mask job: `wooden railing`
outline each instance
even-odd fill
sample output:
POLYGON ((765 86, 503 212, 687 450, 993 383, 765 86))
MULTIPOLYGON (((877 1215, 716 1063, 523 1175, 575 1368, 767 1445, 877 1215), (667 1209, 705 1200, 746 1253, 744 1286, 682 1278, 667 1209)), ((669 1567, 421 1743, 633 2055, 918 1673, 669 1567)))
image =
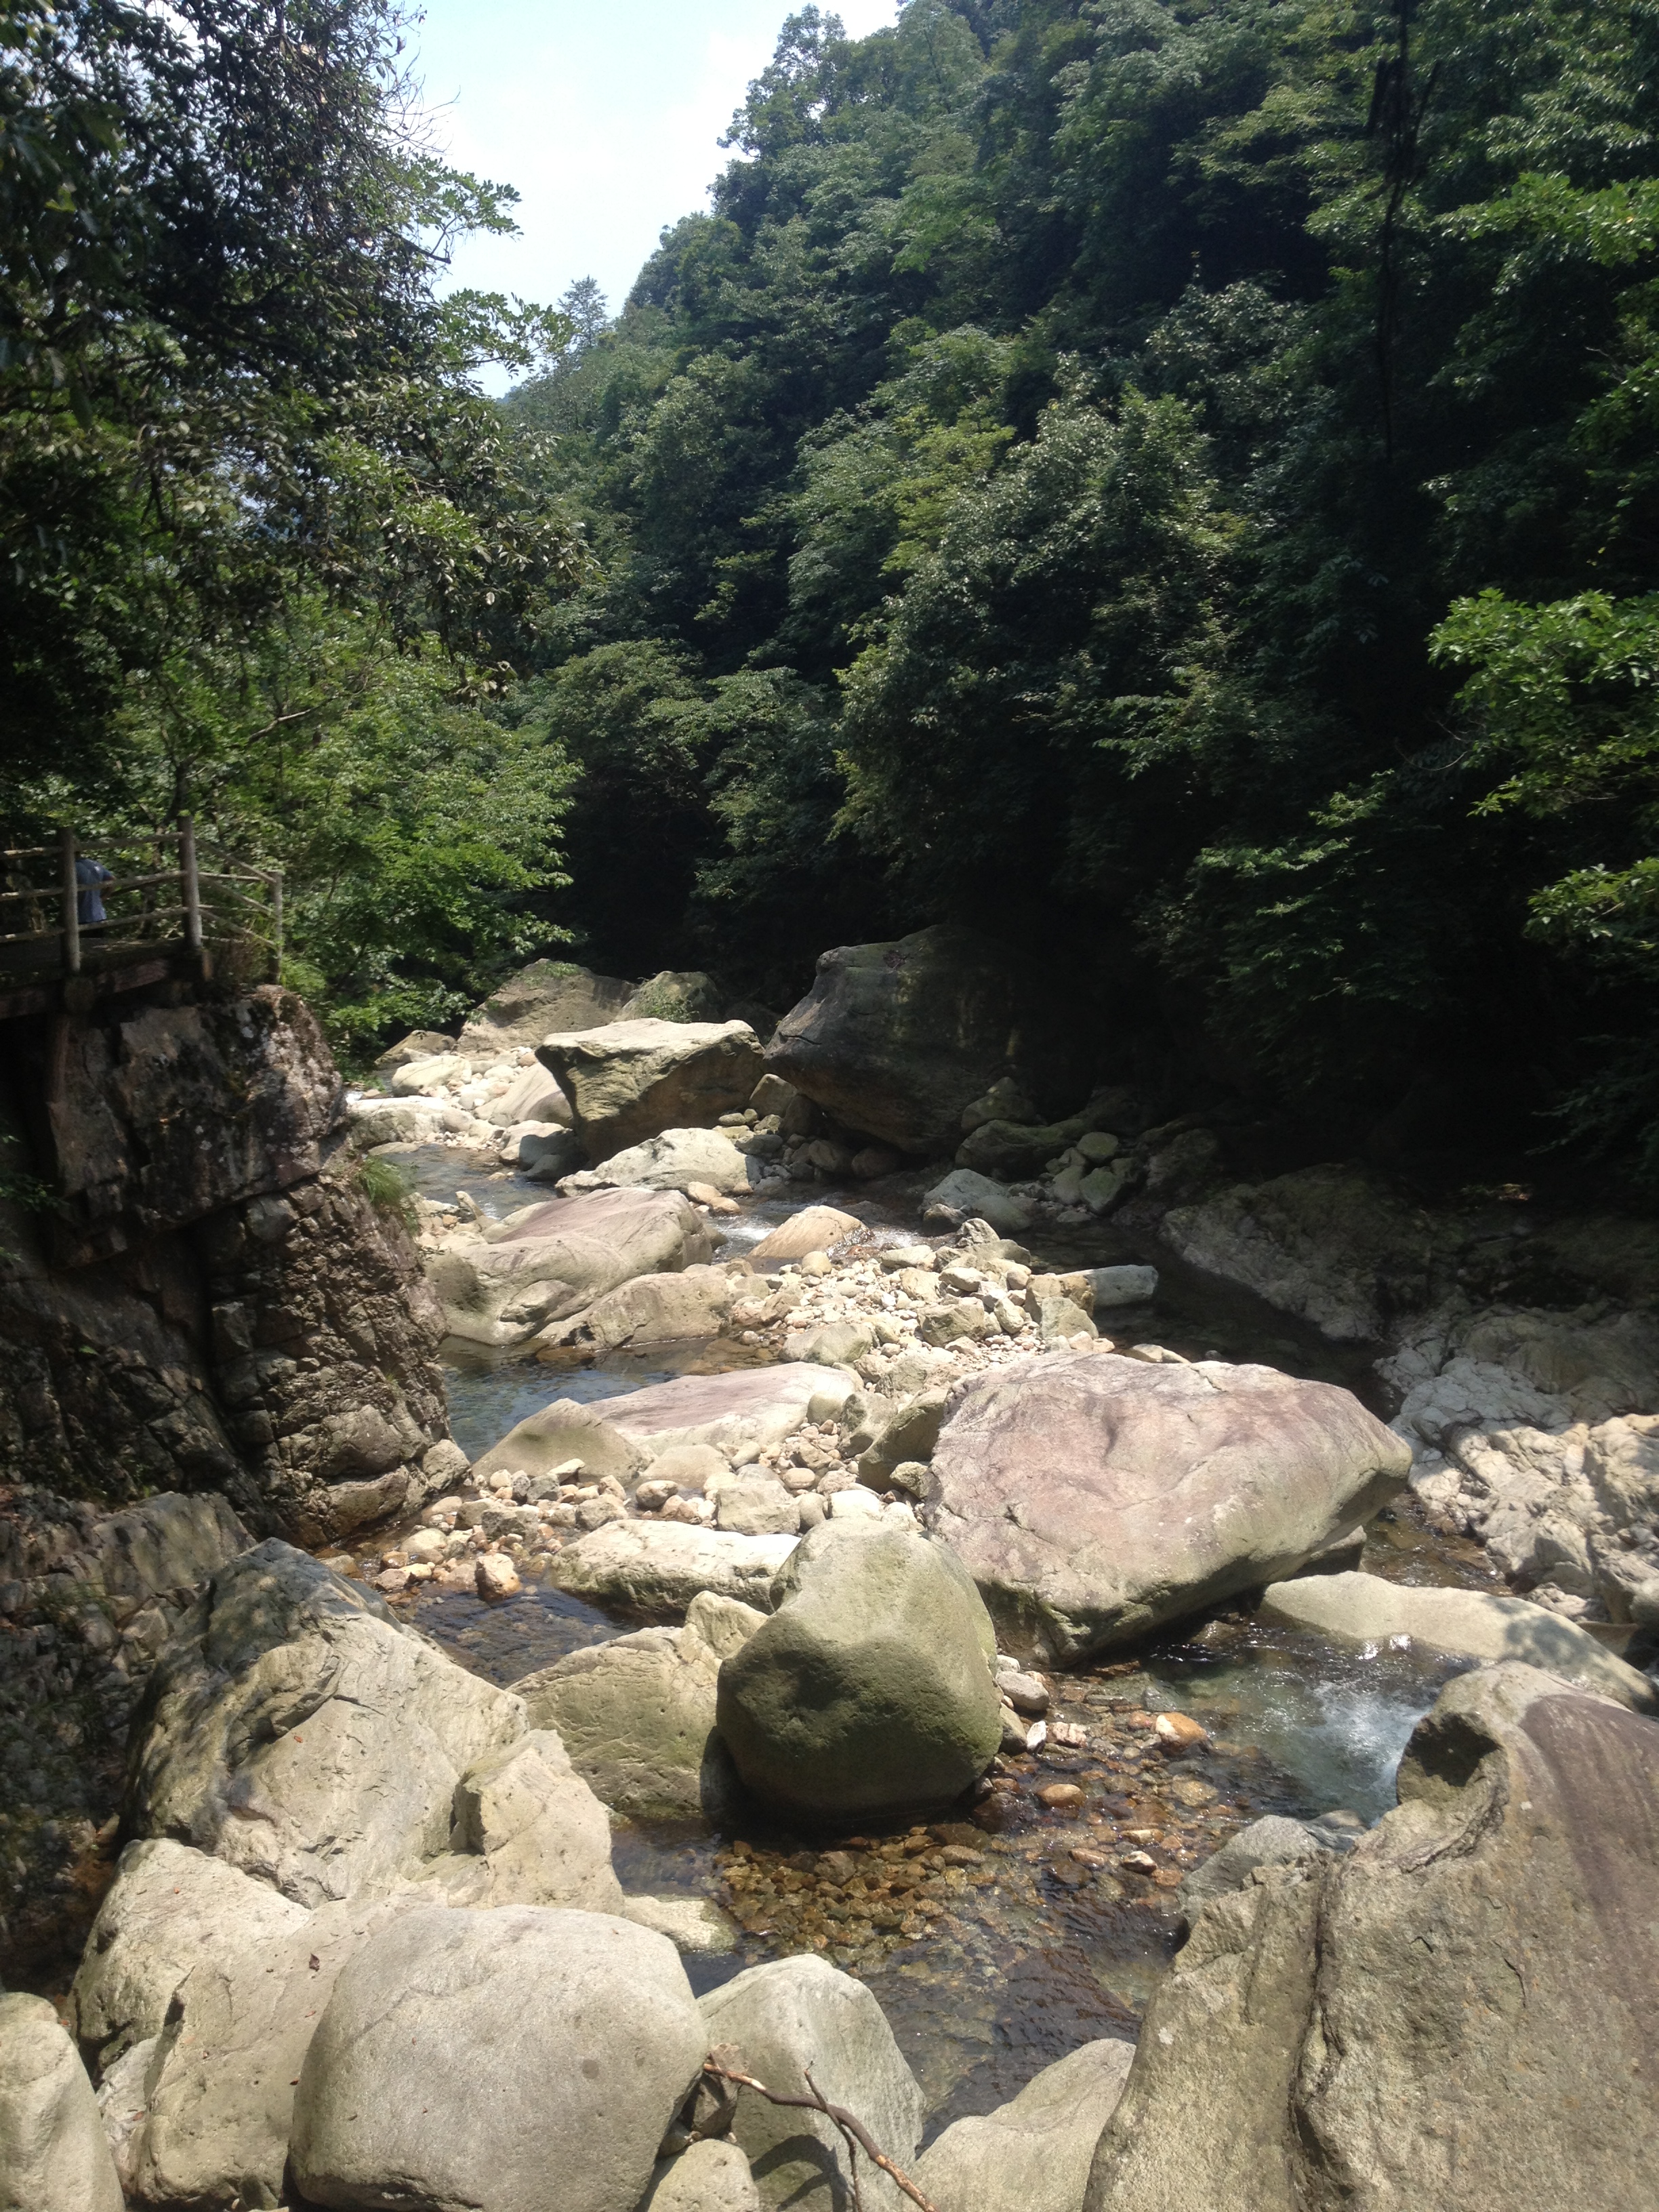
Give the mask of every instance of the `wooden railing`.
POLYGON ((25 927, 0 931, 0 965, 10 972, 55 972, 68 977, 147 954, 180 950, 204 963, 210 945, 238 943, 264 948, 273 975, 279 972, 283 950, 283 880, 280 870, 255 866, 198 839, 192 821, 184 817, 178 829, 80 842, 73 830, 64 829, 54 844, 0 850, 0 921, 22 921, 25 927), (76 863, 88 860, 109 872, 104 880, 81 881, 76 863), (83 900, 89 911, 102 907, 104 920, 82 919, 83 900))

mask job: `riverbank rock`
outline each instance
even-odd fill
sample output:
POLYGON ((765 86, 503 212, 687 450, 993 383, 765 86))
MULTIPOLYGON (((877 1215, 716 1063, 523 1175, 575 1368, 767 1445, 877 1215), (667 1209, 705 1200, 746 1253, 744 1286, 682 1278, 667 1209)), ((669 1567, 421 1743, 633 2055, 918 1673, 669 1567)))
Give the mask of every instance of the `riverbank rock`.
POLYGON ((533 1726, 556 1729, 576 1770, 607 1806, 631 1814, 696 1814, 704 1802, 703 1771, 715 1723, 717 1680, 721 1658, 752 1635, 767 1616, 740 1601, 704 1595, 693 1598, 683 1628, 651 1628, 578 1651, 514 1685, 533 1726))
POLYGON ((591 1159, 605 1160, 666 1130, 712 1127, 726 1112, 742 1112, 763 1071, 760 1048, 753 1032, 743 1023, 683 1022, 644 1018, 545 1036, 537 1044, 537 1057, 557 1079, 570 1100, 574 1126, 591 1159))
MULTIPOLYGON (((884 2153, 908 2173, 913 2165, 924 2115, 923 2096, 876 1998, 866 1986, 813 1955, 799 1955, 750 1969, 700 2000, 708 2043, 736 2051, 735 2066, 786 2094, 807 2095, 807 2069, 823 2098, 855 2113, 884 2153)), ((779 2107, 744 2091, 738 2095, 731 2136, 748 2157, 763 2205, 797 2212, 843 2212, 851 2203, 845 2142, 831 2121, 813 2112, 779 2107)), ((902 2212, 908 2200, 860 2154, 860 2184, 866 2212, 902 2212)))
POLYGON ((23 1994, 0 1995, 0 2212, 122 2212, 123 2197, 94 2090, 70 2039, 47 2000, 23 1994))
POLYGON ((821 956, 811 992, 780 1021, 767 1053, 765 1065, 846 1126, 915 1155, 949 1155, 961 1140, 963 1110, 1002 1076, 1014 1072, 1040 1096, 1060 1096, 1073 1079, 1077 1025, 1062 1018, 1048 978, 1019 955, 972 930, 940 925, 894 942, 836 948, 821 956))
POLYGON ((943 1547, 896 1527, 833 1522, 805 1536, 779 1577, 773 1614, 719 1670, 718 1725, 744 1785, 764 1802, 809 1817, 874 1814, 944 1805, 960 1796, 986 1769, 1001 1741, 998 1694, 989 1671, 996 1644, 988 1614, 959 1564, 943 1547))
POLYGON ((927 1482, 923 1517, 965 1564, 1004 1632, 1066 1662, 1123 1643, 1219 1599, 1282 1578, 1370 1517, 1402 1486, 1409 1469, 1408 1449, 1346 1390, 1254 1365, 1139 1360, 1091 1350, 1021 1359, 959 1387, 950 1399, 927 1482))
POLYGON ((539 1905, 607 1912, 622 1910, 622 1893, 611 1863, 611 1831, 605 1808, 574 1766, 557 1731, 540 1724, 472 1765, 457 1785, 453 1802, 449 1850, 410 1870, 423 1884, 439 1886, 450 1902, 465 1906, 539 1905))
POLYGON ((725 995, 715 981, 705 972, 661 970, 644 981, 635 988, 617 1018, 625 1022, 649 1018, 679 1024, 711 1024, 720 1021, 725 995))
POLYGON ((1271 1584, 1261 1599, 1264 1614, 1352 1643, 1382 1645, 1401 1636, 1430 1650, 1486 1662, 1513 1661, 1545 1671, 1641 1711, 1659 1711, 1659 1696, 1649 1678, 1608 1651, 1581 1627, 1522 1599, 1494 1591, 1397 1584, 1361 1571, 1310 1576, 1271 1584))
POLYGON ((617 1520, 609 1522, 565 1547, 553 1560, 550 1577, 562 1590, 599 1602, 629 1605, 647 1613, 683 1613, 698 1594, 706 1591, 769 1610, 771 1583, 799 1540, 793 1535, 746 1535, 673 1522, 617 1520))
POLYGON ((540 959, 507 980, 470 1015, 454 1047, 471 1060, 491 1063, 507 1058, 515 1048, 533 1048, 550 1033, 587 1030, 617 1019, 635 986, 620 979, 602 976, 572 963, 540 959))
POLYGON ((1260 1871, 1246 1888, 1206 1906, 1148 2009, 1130 2081, 1095 2154, 1085 2211, 1339 2212, 1339 2208, 1456 2206, 1458 2212, 1628 2212, 1632 2179, 1652 2169, 1654 2069, 1659 2062, 1659 1924, 1651 1908, 1659 1848, 1659 1726, 1525 1667, 1505 1665, 1456 1678, 1412 1735, 1397 1778, 1401 1803, 1345 1857, 1260 1871))
POLYGON ((266 1540, 215 1574, 162 1654, 142 1710, 125 1819, 137 1833, 185 1840, 267 1881, 295 1902, 312 1906, 384 1888, 411 1863, 447 1849, 454 1788, 468 1767, 523 1732, 523 1708, 396 1623, 378 1597, 277 1540, 266 1540))
POLYGON ((1096 2145, 1123 2090, 1136 2047, 1126 2040, 1105 2039, 1085 2045, 1037 2074, 1013 2100, 981 2118, 963 2118, 945 2130, 922 2154, 911 2177, 939 2212, 1080 2212, 1096 2145))
POLYGON ((673 1271, 708 1260, 713 1247, 696 1208, 678 1193, 605 1188, 529 1206, 483 1232, 452 1233, 426 1257, 426 1278, 441 1302, 449 1334, 489 1346, 522 1342, 547 1325, 580 1311, 606 1291, 637 1276, 673 1271))
POLYGON ((606 1185, 685 1192, 693 1185, 702 1185, 724 1194, 747 1194, 751 1181, 750 1163, 727 1133, 719 1128, 671 1127, 603 1159, 580 1178, 586 1187, 606 1185))
POLYGON ((489 1912, 411 1911, 357 1950, 340 1975, 307 2051, 295 2100, 292 2159, 296 2180, 307 2197, 335 2207, 404 2206, 412 2212, 634 2212, 651 2180, 658 2144, 700 2068, 708 2039, 677 1954, 667 1939, 617 1917, 511 1907, 489 1912))
POLYGON ((558 1397, 520 1423, 474 1462, 473 1476, 482 1481, 500 1469, 544 1479, 574 1460, 581 1463, 584 1480, 599 1481, 611 1476, 629 1486, 647 1469, 649 1455, 632 1439, 623 1436, 607 1419, 605 1408, 616 1401, 586 1402, 558 1397))
POLYGON ((1313 1858, 1328 1846, 1308 1823, 1269 1814, 1248 1824, 1183 1879, 1177 1894, 1183 1912, 1190 1922, 1205 1904, 1243 1887, 1258 1868, 1291 1864, 1313 1858))

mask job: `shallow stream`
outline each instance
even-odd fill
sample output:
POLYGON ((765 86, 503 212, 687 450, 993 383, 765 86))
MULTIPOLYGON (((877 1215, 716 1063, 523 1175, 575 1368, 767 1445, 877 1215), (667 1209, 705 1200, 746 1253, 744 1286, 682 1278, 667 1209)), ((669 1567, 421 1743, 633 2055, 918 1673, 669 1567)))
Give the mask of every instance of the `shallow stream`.
MULTIPOLYGON (((765 1959, 810 1947, 865 1980, 878 1996, 929 2101, 928 2132, 1012 2097, 1038 2069, 1091 2037, 1136 2034, 1139 2014, 1180 1940, 1174 1886, 1242 1824, 1270 1811, 1310 1817, 1342 1808, 1370 1825, 1390 1806, 1399 1753, 1455 1666, 1390 1650, 1364 1656, 1229 1607, 1125 1657, 1059 1676, 1049 1718, 1085 1732, 1085 1742, 1015 1760, 969 1820, 834 1838, 749 1826, 725 1836, 700 1823, 620 1822, 614 1839, 617 1871, 629 1891, 716 1897, 741 1930, 732 1954, 685 1962, 700 1990, 765 1959), (1188 1711, 1210 1731, 1212 1750, 1171 1764, 1147 1747, 1150 1713, 1188 1711), (1076 1784, 1079 1802, 1052 1808, 1036 1794, 1058 1783, 1076 1784), (1115 1860, 1131 1848, 1145 1855, 1145 1871, 1123 1872, 1115 1860)), ((1149 1259, 1161 1270, 1156 1301, 1111 1315, 1108 1330, 1121 1342, 1158 1341, 1189 1356, 1257 1361, 1345 1386, 1386 1413, 1369 1348, 1332 1345, 1253 1297, 1206 1279, 1105 1225, 1058 1236, 1031 1232, 1033 1249, 1057 1270, 1149 1259)), ((573 1371, 452 1341, 445 1349, 453 1430, 471 1456, 553 1397, 602 1400, 688 1371, 738 1364, 743 1350, 721 1340, 639 1357, 624 1352, 573 1371)), ((641 1625, 527 1579, 522 1595, 499 1605, 448 1592, 419 1595, 412 1618, 465 1666, 504 1686, 576 1649, 641 1625)), ((1373 1527, 1363 1565, 1393 1580, 1492 1585, 1480 1547, 1431 1534, 1405 1503, 1373 1527)), ((468 1172, 457 1152, 427 1147, 407 1157, 417 1189, 435 1199, 465 1190, 493 1218, 546 1196, 546 1188, 501 1170, 468 1172)), ((878 1226, 915 1229, 914 1206, 862 1192, 808 1188, 751 1206, 731 1222, 726 1252, 740 1251, 807 1203, 831 1203, 878 1226)))

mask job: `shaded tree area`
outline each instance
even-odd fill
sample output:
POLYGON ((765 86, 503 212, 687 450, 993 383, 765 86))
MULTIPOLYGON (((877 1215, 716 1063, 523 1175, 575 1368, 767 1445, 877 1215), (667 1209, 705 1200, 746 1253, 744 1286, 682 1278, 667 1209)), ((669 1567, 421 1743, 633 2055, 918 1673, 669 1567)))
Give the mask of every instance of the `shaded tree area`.
POLYGON ((1106 991, 1103 1061, 1133 1025, 1273 1112, 1432 1148, 1455 1124, 1531 1145, 1561 1132, 1638 1158, 1659 1113, 1655 1051, 1654 418, 1659 340, 1656 8, 1474 0, 908 0, 894 28, 854 42, 816 7, 793 15, 738 118, 708 210, 672 227, 613 319, 586 294, 573 341, 505 405, 539 487, 580 520, 590 564, 541 625, 510 719, 554 737, 576 770, 562 912, 603 968, 716 963, 739 988, 787 1002, 824 945, 956 917, 1030 939, 1106 991))
POLYGON ((490 357, 531 369, 571 339, 567 319, 495 296, 439 295, 451 242, 469 228, 510 229, 513 193, 447 169, 424 138, 406 69, 406 27, 389 0, 181 0, 164 9, 104 0, 10 0, 0 15, 0 670, 7 842, 30 842, 69 821, 86 837, 171 823, 185 812, 245 854, 285 867, 295 974, 344 1036, 454 1012, 507 963, 557 939, 558 837, 571 772, 555 743, 501 718, 501 694, 532 666, 533 641, 583 560, 576 533, 536 476, 536 449, 507 433, 473 374, 490 357))

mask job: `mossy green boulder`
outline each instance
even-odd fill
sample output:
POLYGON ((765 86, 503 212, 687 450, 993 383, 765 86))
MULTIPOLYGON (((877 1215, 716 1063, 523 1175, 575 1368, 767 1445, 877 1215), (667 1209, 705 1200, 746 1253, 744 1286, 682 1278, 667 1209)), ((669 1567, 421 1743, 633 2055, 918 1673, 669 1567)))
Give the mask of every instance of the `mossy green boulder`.
POLYGON ((797 1548, 774 1585, 775 1613, 719 1670, 717 1724, 744 1784, 756 1797, 783 1812, 823 1820, 942 1807, 956 1798, 985 1771, 1000 1742, 998 1701, 989 1663, 995 1653, 993 1626, 970 1578, 947 1548, 912 1529, 888 1523, 848 1525, 836 1520, 810 1534, 797 1548))

